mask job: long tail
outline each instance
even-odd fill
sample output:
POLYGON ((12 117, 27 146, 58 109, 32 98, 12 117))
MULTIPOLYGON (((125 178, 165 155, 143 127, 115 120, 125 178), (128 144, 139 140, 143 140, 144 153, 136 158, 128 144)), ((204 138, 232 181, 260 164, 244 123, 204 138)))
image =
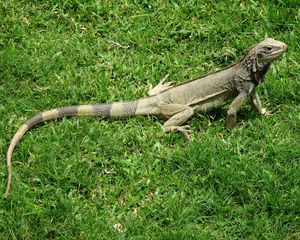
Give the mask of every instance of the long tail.
MULTIPOLYGON (((145 101, 141 100, 135 100, 137 101, 132 101, 116 103, 106 104, 86 105, 72 106, 54 109, 47 111, 35 116, 23 124, 18 130, 15 134, 11 142, 7 152, 7 166, 8 170, 7 187, 4 195, 5 199, 9 194, 11 186, 12 172, 12 156, 14 149, 22 137, 29 129, 38 124, 43 122, 68 116, 77 116, 86 115, 90 116, 111 117, 121 117, 138 115, 142 115, 146 114, 142 111, 139 111, 139 109, 144 109, 145 101), (139 107, 140 103, 142 103, 141 107, 139 107)), ((150 114, 152 112, 147 112, 150 114)))

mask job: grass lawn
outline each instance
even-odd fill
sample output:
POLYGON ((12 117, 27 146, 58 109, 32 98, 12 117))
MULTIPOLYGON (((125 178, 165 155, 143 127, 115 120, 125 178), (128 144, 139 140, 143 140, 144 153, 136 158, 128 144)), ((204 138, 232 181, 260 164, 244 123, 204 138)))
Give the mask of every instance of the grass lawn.
POLYGON ((300 4, 298 0, 222 1, 121 1, 58 0, 39 1, 3 0, 0 5, 0 160, 1 193, 4 193, 6 184, 6 152, 11 139, 22 123, 42 111, 62 106, 136 99, 146 95, 150 84, 155 85, 168 73, 170 81, 183 82, 237 61, 248 47, 268 37, 285 42, 290 49, 282 58, 273 64, 259 90, 263 105, 273 112, 273 116, 263 117, 254 111, 245 103, 239 113, 238 124, 232 132, 223 127, 226 108, 211 113, 197 114, 188 122, 193 128, 193 139, 188 144, 179 133, 162 134, 162 120, 150 116, 116 120, 101 120, 91 117, 68 118, 43 124, 27 133, 15 150, 13 158, 13 176, 11 196, 7 199, 0 198, 0 239, 300 239, 300 4))

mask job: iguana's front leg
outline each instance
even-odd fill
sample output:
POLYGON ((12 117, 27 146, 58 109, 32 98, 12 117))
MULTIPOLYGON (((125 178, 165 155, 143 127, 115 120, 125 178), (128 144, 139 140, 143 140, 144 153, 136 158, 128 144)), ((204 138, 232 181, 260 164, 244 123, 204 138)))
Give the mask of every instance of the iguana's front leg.
POLYGON ((227 112, 226 123, 226 127, 231 129, 232 128, 236 125, 237 117, 237 112, 247 97, 249 95, 247 91, 241 91, 238 96, 234 99, 230 105, 228 110, 227 112))
POLYGON ((165 116, 172 116, 164 123, 163 127, 163 131, 166 133, 172 131, 179 131, 183 133, 188 140, 189 140, 192 132, 191 127, 188 125, 180 126, 184 123, 194 114, 194 110, 190 107, 185 105, 175 104, 168 104, 162 107, 162 111, 165 116))
POLYGON ((169 74, 168 74, 154 87, 153 88, 151 84, 150 83, 149 92, 148 90, 148 95, 151 96, 156 95, 172 87, 172 85, 171 87, 172 82, 166 82, 165 84, 165 80, 169 77, 169 74))
POLYGON ((262 108, 261 102, 258 94, 255 88, 252 92, 250 98, 251 96, 251 102, 253 107, 260 113, 264 115, 266 115, 268 113, 266 108, 262 108))

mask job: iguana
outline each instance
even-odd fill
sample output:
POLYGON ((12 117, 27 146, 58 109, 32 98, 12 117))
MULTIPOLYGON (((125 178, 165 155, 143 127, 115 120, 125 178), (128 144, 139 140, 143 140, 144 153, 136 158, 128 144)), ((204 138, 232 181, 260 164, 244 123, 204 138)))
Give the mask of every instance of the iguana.
POLYGON ((286 44, 268 37, 267 39, 251 47, 244 56, 237 62, 222 69, 178 85, 173 86, 164 79, 155 87, 149 90, 149 96, 144 98, 130 101, 89 105, 70 106, 49 110, 35 116, 23 124, 16 133, 13 138, 8 149, 7 156, 8 177, 5 197, 9 195, 12 175, 12 165, 11 161, 14 148, 27 130, 42 122, 69 116, 78 116, 85 115, 98 116, 103 118, 118 117, 124 117, 142 115, 151 115, 162 116, 168 119, 163 125, 163 132, 180 131, 188 138, 191 134, 191 129, 189 125, 183 125, 195 112, 202 111, 208 111, 230 103, 225 123, 227 127, 231 128, 236 124, 237 112, 246 98, 250 96, 254 107, 263 115, 266 111, 262 106, 256 90, 257 85, 262 82, 264 77, 272 62, 283 54, 287 49, 286 44))

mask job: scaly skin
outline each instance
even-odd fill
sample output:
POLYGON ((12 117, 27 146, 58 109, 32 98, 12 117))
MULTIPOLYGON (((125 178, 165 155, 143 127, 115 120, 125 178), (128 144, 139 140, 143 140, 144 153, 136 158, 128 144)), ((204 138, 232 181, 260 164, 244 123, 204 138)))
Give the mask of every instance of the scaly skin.
POLYGON ((250 96, 252 100, 252 105, 262 114, 267 111, 261 107, 261 103, 256 90, 257 85, 262 82, 265 75, 271 63, 282 55, 288 47, 282 42, 269 38, 250 48, 243 58, 236 63, 220 70, 195 79, 175 86, 165 82, 166 77, 155 87, 149 90, 149 97, 141 99, 125 102, 110 103, 91 105, 72 106, 49 110, 38 115, 25 122, 19 129, 14 136, 7 151, 7 161, 8 173, 7 188, 4 196, 7 197, 10 191, 12 172, 12 156, 14 148, 28 129, 42 122, 69 116, 79 116, 83 115, 98 116, 103 118, 124 117, 142 115, 152 115, 163 116, 168 119, 163 126, 164 132, 181 131, 188 139, 191 133, 191 129, 189 125, 182 126, 196 111, 208 111, 230 103, 226 119, 226 126, 231 129, 236 124, 237 112, 247 97, 250 96))

